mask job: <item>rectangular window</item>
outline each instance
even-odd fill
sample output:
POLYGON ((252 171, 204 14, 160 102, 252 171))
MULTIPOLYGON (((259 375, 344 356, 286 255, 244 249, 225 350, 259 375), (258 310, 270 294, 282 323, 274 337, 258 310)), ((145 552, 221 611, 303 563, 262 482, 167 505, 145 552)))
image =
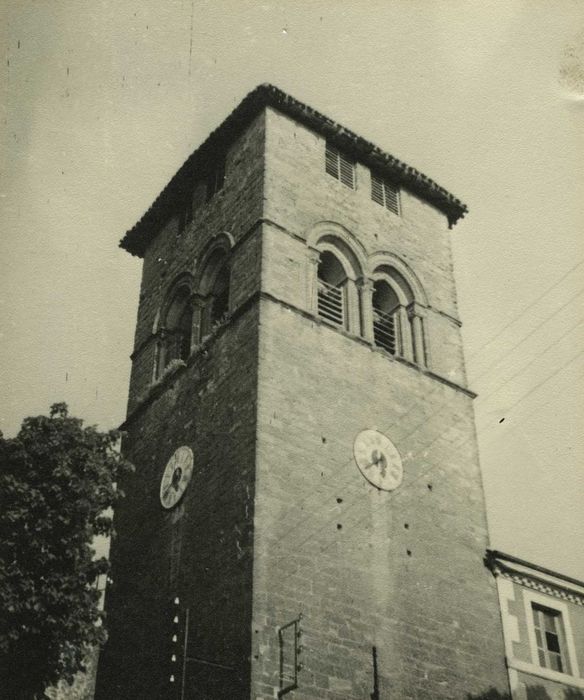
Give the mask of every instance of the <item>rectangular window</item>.
POLYGON ((564 634, 561 613, 557 611, 532 603, 531 605, 533 618, 533 622, 537 646, 539 665, 560 672, 568 672, 566 667, 564 645, 564 634))
POLYGON ((354 161, 327 142, 326 146, 325 163, 325 169, 328 174, 332 176, 351 189, 355 189, 355 165, 354 161))
POLYGON ((371 173, 371 196, 372 200, 385 207, 397 215, 400 215, 400 193, 398 187, 371 173))
POLYGON ((222 189, 225 181, 225 162, 224 158, 220 158, 207 177, 207 190, 206 199, 208 201, 214 197, 216 193, 222 189))

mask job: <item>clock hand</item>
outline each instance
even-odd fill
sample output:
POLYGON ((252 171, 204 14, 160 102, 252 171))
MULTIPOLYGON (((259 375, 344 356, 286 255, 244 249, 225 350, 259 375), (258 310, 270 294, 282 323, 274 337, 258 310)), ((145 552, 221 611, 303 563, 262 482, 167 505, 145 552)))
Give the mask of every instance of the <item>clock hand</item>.
POLYGON ((371 468, 369 467, 376 465, 380 462, 380 458, 377 458, 377 459, 364 466, 365 469, 371 468))

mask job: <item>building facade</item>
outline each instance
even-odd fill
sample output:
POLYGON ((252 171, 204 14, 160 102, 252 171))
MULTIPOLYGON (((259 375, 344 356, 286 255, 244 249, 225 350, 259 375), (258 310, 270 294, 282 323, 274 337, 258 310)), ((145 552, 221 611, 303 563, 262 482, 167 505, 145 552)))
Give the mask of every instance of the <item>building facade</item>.
POLYGON ((489 566, 496 578, 505 640, 505 652, 513 700, 584 700, 584 583, 499 552, 491 551, 488 555, 489 566))
POLYGON ((110 637, 101 655, 96 698, 263 699, 286 696, 307 700, 482 698, 509 692, 495 582, 483 563, 487 534, 470 390, 466 386, 449 231, 467 208, 430 179, 331 120, 269 85, 255 89, 188 159, 141 220, 126 234, 121 246, 144 261, 123 452, 137 468, 121 487, 127 495, 115 514, 116 537, 112 549, 113 583, 107 595, 110 637))

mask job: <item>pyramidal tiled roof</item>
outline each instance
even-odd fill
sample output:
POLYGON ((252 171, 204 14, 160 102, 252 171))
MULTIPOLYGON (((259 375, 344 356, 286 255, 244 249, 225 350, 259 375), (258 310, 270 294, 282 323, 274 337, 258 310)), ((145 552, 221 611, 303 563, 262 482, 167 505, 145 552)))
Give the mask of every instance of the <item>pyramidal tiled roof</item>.
POLYGON ((287 115, 328 139, 349 155, 429 202, 446 215, 451 226, 468 211, 466 205, 428 177, 336 122, 270 84, 261 84, 245 97, 233 111, 188 158, 141 218, 125 235, 119 245, 134 255, 143 256, 150 242, 169 215, 179 203, 190 181, 189 174, 211 160, 215 152, 227 143, 231 143, 265 107, 269 106, 287 115))

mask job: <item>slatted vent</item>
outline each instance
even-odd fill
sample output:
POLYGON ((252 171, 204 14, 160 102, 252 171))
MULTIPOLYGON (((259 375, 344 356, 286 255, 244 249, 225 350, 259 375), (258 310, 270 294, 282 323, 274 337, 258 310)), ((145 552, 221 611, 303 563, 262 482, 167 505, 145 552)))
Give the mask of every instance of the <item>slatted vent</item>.
POLYGON ((373 315, 374 342, 378 346, 382 347, 392 354, 396 354, 396 333, 395 312, 391 313, 386 312, 373 308, 373 315))
POLYGON ((324 280, 318 279, 318 315, 332 322, 336 325, 344 326, 344 304, 343 289, 323 281, 324 280))
POLYGON ((355 189, 355 163, 347 156, 341 152, 335 147, 328 143, 326 145, 325 167, 326 173, 332 176, 351 189, 355 189))
POLYGON ((371 173, 371 196, 372 200, 385 207, 389 210, 398 215, 400 214, 400 205, 399 188, 371 173))

